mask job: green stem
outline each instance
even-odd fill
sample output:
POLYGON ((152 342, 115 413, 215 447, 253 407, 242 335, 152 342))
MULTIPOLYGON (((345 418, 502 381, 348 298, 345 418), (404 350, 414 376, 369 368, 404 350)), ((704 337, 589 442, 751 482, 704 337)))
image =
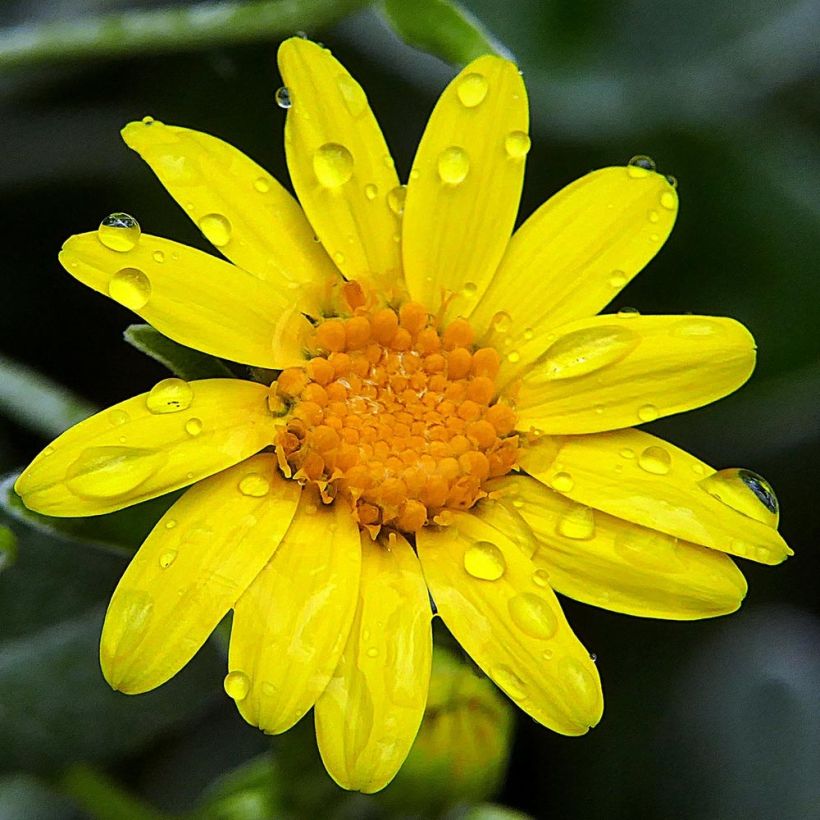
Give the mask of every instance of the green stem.
POLYGON ((67 795, 95 820, 119 820, 124 817, 133 820, 166 820, 170 816, 160 812, 125 790, 106 775, 84 764, 76 764, 68 769, 60 779, 60 784, 67 795))
POLYGON ((70 20, 18 26, 0 30, 0 69, 28 66, 50 61, 190 49, 206 46, 258 40, 295 33, 300 28, 320 28, 368 5, 370 0, 253 0, 249 3, 230 0, 210 0, 185 7, 128 11, 70 20))

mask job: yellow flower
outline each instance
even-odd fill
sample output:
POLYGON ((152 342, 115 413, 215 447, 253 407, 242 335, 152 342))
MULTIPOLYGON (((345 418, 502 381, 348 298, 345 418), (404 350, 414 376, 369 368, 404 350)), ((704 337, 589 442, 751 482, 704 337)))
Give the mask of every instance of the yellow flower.
POLYGON ((71 428, 38 456, 15 485, 28 507, 55 516, 99 515, 193 484, 157 524, 127 569, 111 600, 101 639, 101 668, 113 688, 142 693, 167 681, 187 663, 227 612, 234 610, 225 688, 246 720, 271 734, 285 731, 314 706, 318 744, 329 773, 344 787, 372 793, 390 781, 407 754, 422 719, 431 669, 431 595, 440 618, 485 673, 533 719, 565 735, 582 735, 602 717, 602 695, 596 665, 569 627, 554 592, 622 613, 687 620, 732 612, 747 588, 729 553, 772 565, 791 553, 777 532, 776 502, 769 486, 753 473, 715 469, 632 425, 704 405, 738 388, 752 372, 755 348, 749 332, 731 319, 695 316, 596 315, 656 253, 671 230, 677 209, 676 189, 645 160, 591 172, 550 199, 512 235, 529 144, 527 98, 520 74, 512 63, 490 55, 474 61, 448 85, 430 118, 405 189, 362 89, 326 49, 297 37, 280 46, 280 67, 292 100, 285 131, 288 166, 301 206, 255 163, 213 136, 148 120, 127 125, 122 134, 228 261, 146 234, 124 215, 67 241, 59 259, 74 277, 130 308, 176 342, 271 373, 272 385, 243 379, 168 380, 71 428))

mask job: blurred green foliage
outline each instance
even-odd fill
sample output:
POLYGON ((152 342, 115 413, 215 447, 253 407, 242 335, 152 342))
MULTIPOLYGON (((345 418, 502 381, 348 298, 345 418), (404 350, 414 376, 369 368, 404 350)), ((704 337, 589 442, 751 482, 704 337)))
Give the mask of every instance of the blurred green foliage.
MULTIPOLYGON (((781 568, 746 567, 751 589, 744 612, 725 621, 673 624, 631 619, 565 602, 575 631, 598 657, 608 705, 603 724, 582 741, 559 737, 521 718, 500 801, 540 818, 807 818, 820 806, 818 668, 816 475, 820 472, 820 280, 815 271, 820 249, 819 65, 816 46, 820 7, 810 0, 607 1, 471 0, 458 6, 438 0, 389 1, 348 17, 369 4, 350 0, 223 2, 64 0, 59 5, 9 0, 0 9, 0 192, 4 320, 0 327, 0 469, 16 471, 53 435, 93 409, 143 391, 168 373, 218 375, 223 367, 135 325, 119 340, 130 314, 75 284, 58 266, 55 254, 68 234, 92 229, 106 213, 125 208, 153 232, 206 249, 200 235, 118 138, 121 125, 146 113, 228 138, 286 182, 281 113, 273 103, 277 41, 300 30, 328 44, 363 83, 405 177, 428 113, 457 63, 486 46, 514 54, 528 84, 534 128, 521 217, 553 192, 590 169, 646 153, 678 178, 683 210, 667 247, 612 308, 631 305, 643 312, 729 314, 748 324, 759 342, 759 367, 751 385, 716 406, 654 424, 653 430, 718 466, 749 466, 773 482, 784 510, 782 530, 798 555, 781 568)), ((127 558, 169 501, 154 502, 101 519, 44 520, 13 503, 8 479, 2 491, 0 540, 0 818, 166 815, 221 818, 402 816, 388 798, 342 795, 321 770, 308 724, 272 742, 245 725, 219 692, 225 664, 218 644, 209 645, 179 677, 154 693, 130 699, 109 690, 98 672, 97 643, 104 608, 127 558)), ((453 818, 513 818, 507 808, 437 807, 453 818)))

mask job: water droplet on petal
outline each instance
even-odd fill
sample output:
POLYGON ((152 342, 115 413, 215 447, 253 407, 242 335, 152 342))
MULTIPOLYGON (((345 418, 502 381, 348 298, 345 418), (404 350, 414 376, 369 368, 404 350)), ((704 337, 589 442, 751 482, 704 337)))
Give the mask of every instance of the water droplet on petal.
POLYGON ((159 250, 152 251, 152 257, 155 262, 159 264, 163 263, 165 260, 165 255, 163 251, 159 250))
POLYGON ((594 372, 619 361, 633 351, 640 341, 640 335, 626 328, 616 325, 580 329, 562 336, 549 347, 525 377, 526 382, 537 384, 547 381, 577 377, 594 372))
POLYGON ((526 695, 526 690, 525 685, 517 675, 505 666, 496 666, 489 669, 489 675, 494 682, 513 699, 523 699, 526 695))
POLYGON ((270 490, 270 483, 268 479, 259 473, 251 472, 244 476, 240 481, 238 487, 240 492, 244 495, 252 497, 262 497, 268 494, 270 490))
POLYGON ((618 310, 617 315, 622 318, 632 318, 636 317, 640 315, 640 311, 636 308, 632 307, 624 307, 618 310))
POLYGON ((260 177, 255 180, 253 184, 256 191, 260 193, 264 194, 269 192, 271 186, 269 180, 263 177, 260 177))
POLYGON ((478 73, 470 73, 465 75, 459 83, 456 89, 458 98, 463 105, 468 108, 473 108, 477 106, 485 99, 488 89, 488 84, 486 78, 482 75, 478 73))
POLYGON ((231 238, 232 227, 229 221, 224 215, 212 213, 204 216, 198 220, 198 225, 204 236, 216 247, 223 247, 229 243, 231 238))
POLYGON ((673 325, 670 330, 670 336, 683 338, 708 337, 719 334, 722 330, 722 326, 719 322, 703 317, 694 317, 681 320, 673 325))
POLYGON ((622 458, 630 460, 635 458, 635 452, 630 448, 624 448, 619 451, 619 454, 622 458))
POLYGON ((135 218, 125 213, 119 212, 111 214, 103 219, 98 227, 97 234, 99 241, 109 249, 119 252, 127 252, 133 250, 139 241, 141 234, 140 226, 135 218))
POLYGON ((336 264, 340 265, 344 264, 345 260, 345 255, 340 252, 335 252, 333 255, 333 259, 336 264))
POLYGON ((614 270, 610 275, 609 282, 610 286, 617 289, 623 288, 627 283, 628 279, 625 273, 620 270, 614 270))
POLYGON ((367 109, 367 98, 365 93, 359 84, 351 77, 347 74, 340 74, 337 78, 337 84, 343 100, 349 112, 353 117, 357 117, 364 113, 367 109))
POLYGON ((185 430, 187 434, 193 437, 199 436, 202 432, 203 428, 203 422, 198 418, 190 418, 185 425, 185 430))
POLYGON ((178 522, 174 519, 170 519, 165 522, 165 528, 168 529, 172 529, 176 527, 178 522))
POLYGON ((507 359, 510 363, 515 364, 519 362, 521 358, 520 353, 516 350, 511 350, 507 355, 507 359))
POLYGON ((292 105, 292 100, 290 92, 288 88, 284 86, 277 88, 275 95, 275 101, 278 107, 282 109, 289 109, 292 105))
POLYGON ((108 419, 112 426, 120 426, 128 422, 129 416, 126 411, 119 409, 112 409, 108 414, 108 419))
POLYGON ((585 710, 591 710, 599 697, 599 687, 592 673, 573 657, 565 657, 560 662, 559 676, 563 683, 571 693, 569 702, 574 702, 585 710))
POLYGON ((512 318, 506 311, 498 311, 492 318, 491 323, 494 330, 499 333, 505 333, 510 330, 512 323, 512 318))
POLYGON ((549 573, 543 569, 538 569, 533 572, 532 579, 533 583, 537 586, 544 588, 549 587, 549 573))
POLYGON ((569 508, 559 519, 557 526, 558 533, 564 537, 576 540, 589 540, 595 535, 595 527, 594 514, 592 509, 583 505, 577 504, 569 508))
POLYGON ((137 311, 144 307, 150 299, 152 290, 150 282, 145 273, 138 269, 129 267, 121 269, 113 275, 108 284, 108 293, 110 297, 120 304, 132 310, 137 311))
POLYGON ((558 627, 558 620, 547 602, 537 595, 530 593, 522 593, 508 600, 508 608, 511 619, 520 630, 532 637, 542 639, 548 639, 554 635, 558 627))
POLYGON ((236 701, 240 701, 245 699, 249 693, 250 689, 250 680, 244 672, 238 671, 231 671, 225 678, 223 682, 224 690, 229 697, 236 701))
POLYGON ((627 167, 627 171, 630 177, 635 178, 642 178, 647 176, 656 170, 656 164, 651 158, 645 155, 635 155, 629 161, 627 167))
POLYGON ((157 383, 146 396, 146 406, 151 413, 158 414, 174 413, 187 409, 193 401, 193 390, 188 382, 178 378, 168 378, 157 383))
POLYGON ((551 481, 551 486, 557 491, 563 493, 571 492, 574 486, 574 480, 568 472, 557 472, 551 481))
POLYGON ((364 186, 364 190, 366 198, 371 201, 375 200, 378 194, 378 189, 376 185, 370 183, 364 186))
POLYGON ((699 482, 700 487, 726 505, 756 520, 773 527, 777 526, 779 519, 779 504, 773 489, 766 479, 750 470, 738 468, 727 468, 714 473, 699 482))
POLYGON ((407 190, 405 185, 400 185, 390 190, 387 195, 387 201, 390 208, 396 215, 401 216, 404 211, 407 190))
POLYGON ((529 135, 522 131, 513 131, 506 136, 504 143, 505 149, 509 157, 513 159, 523 159, 527 154, 531 147, 531 141, 529 135))
POLYGON ((671 191, 666 191, 661 194, 660 201, 661 206, 669 210, 674 210, 677 206, 677 195, 671 191))
POLYGON ((142 484, 163 465, 167 457, 163 451, 145 448, 136 448, 117 446, 101 446, 86 448, 67 469, 65 478, 68 489, 80 497, 99 498, 111 498, 131 492, 142 484))
POLYGON ((160 555, 159 559, 159 563, 161 568, 166 569, 171 566, 174 562, 177 556, 177 550, 168 550, 160 555))
POLYGON ((370 647, 367 651, 366 653, 368 657, 372 658, 376 658, 379 654, 378 649, 374 647, 370 647))
POLYGON ((638 408, 637 414, 639 421, 647 423, 656 420, 660 415, 657 407, 652 404, 645 404, 638 408))
POLYGON ((660 218, 658 211, 654 209, 650 209, 647 214, 648 220, 652 223, 657 223, 660 218))
POLYGON ((349 150, 342 145, 335 143, 326 143, 316 150, 313 157, 313 164, 314 172, 320 184, 329 188, 336 188, 349 181, 353 173, 354 160, 349 150))
POLYGON ((670 471, 671 465, 671 456, 668 450, 659 446, 651 446, 644 449, 638 457, 638 464, 644 471, 658 475, 665 475, 670 471))
POLYGON ((466 572, 472 576, 481 580, 494 581, 502 577, 506 569, 506 562, 500 549, 493 543, 486 541, 478 541, 468 547, 464 554, 463 562, 466 572))
POLYGON ((439 176, 443 182, 452 185, 458 185, 467 177, 469 170, 469 159, 466 153, 462 148, 455 146, 450 146, 442 151, 439 156, 437 166, 439 176))
POLYGON ((462 293, 466 298, 471 299, 475 298, 478 290, 478 287, 476 283, 467 281, 464 285, 462 289, 462 293))

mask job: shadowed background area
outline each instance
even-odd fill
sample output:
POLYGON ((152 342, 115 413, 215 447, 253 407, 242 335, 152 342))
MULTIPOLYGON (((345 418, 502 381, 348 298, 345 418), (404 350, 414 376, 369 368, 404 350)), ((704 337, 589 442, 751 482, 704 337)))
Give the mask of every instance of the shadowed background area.
MULTIPOLYGON (((606 701, 604 722, 583 740, 558 737, 518 713, 510 766, 496 802, 540 818, 804 818, 816 816, 820 802, 820 627, 816 594, 818 526, 814 508, 820 463, 820 277, 820 201, 818 5, 807 0, 696 0, 659 4, 643 0, 567 2, 473 0, 462 4, 518 63, 528 86, 533 126, 520 220, 552 193, 588 171, 646 153, 679 181, 681 212, 671 237, 656 259, 610 306, 650 312, 730 315, 747 325, 758 341, 758 367, 749 384, 717 405, 651 424, 648 428, 717 467, 747 467, 768 478, 782 506, 781 530, 797 555, 777 569, 743 563, 751 590, 740 614, 710 622, 670 623, 633 619, 565 601, 570 623, 600 665, 606 701)), ((203 237, 118 134, 123 124, 146 115, 215 134, 237 146, 287 184, 275 57, 279 40, 300 29, 325 43, 363 84, 405 180, 428 114, 455 67, 407 45, 388 24, 384 10, 361 2, 281 2, 234 5, 278 7, 279 21, 267 31, 230 27, 200 40, 190 32, 224 5, 66 0, 52 4, 7 0, 0 11, 0 230, 4 317, 0 329, 0 468, 16 471, 46 443, 49 410, 14 400, 14 361, 40 372, 97 407, 145 390, 168 373, 121 340, 132 314, 73 281, 57 264, 57 250, 68 235, 93 229, 110 211, 133 213, 145 231, 209 250, 203 237), (161 10, 190 14, 188 23, 128 48, 127 28, 106 30, 99 15, 161 10), (55 25, 74 33, 77 54, 33 47, 33 32, 55 25)), ((0 576, 0 818, 93 816, 151 818, 110 784, 116 783, 166 813, 190 812, 217 793, 224 804, 197 815, 248 819, 278 816, 390 817, 435 815, 416 795, 343 799, 317 764, 309 725, 273 743, 272 762, 258 763, 272 742, 243 723, 221 691, 224 647, 209 644, 185 673, 152 695, 127 699, 106 690, 95 657, 102 614, 126 558, 145 532, 125 518, 110 539, 87 530, 62 540, 18 526, 18 557, 0 576), (286 800, 251 787, 262 780, 288 785, 286 800), (261 769, 225 781, 226 774, 252 758, 261 769), (83 542, 118 542, 119 552, 83 542)), ((465 52, 441 25, 427 45, 452 61, 465 52)), ((420 2, 417 21, 435 2, 420 2)))

